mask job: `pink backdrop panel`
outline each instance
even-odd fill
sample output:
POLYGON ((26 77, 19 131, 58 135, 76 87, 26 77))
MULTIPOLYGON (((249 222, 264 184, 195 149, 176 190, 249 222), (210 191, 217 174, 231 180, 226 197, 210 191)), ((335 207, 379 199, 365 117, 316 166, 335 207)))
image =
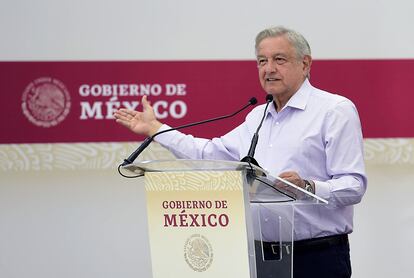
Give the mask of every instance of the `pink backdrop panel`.
MULTIPOLYGON (((114 61, 88 62, 0 62, 0 99, 2 106, 0 121, 1 130, 0 143, 106 142, 143 140, 115 123, 111 116, 112 109, 125 105, 142 109, 140 102, 141 95, 149 92, 149 99, 156 107, 164 122, 174 126, 232 113, 254 96, 263 104, 265 95, 259 84, 255 61, 196 61, 118 62, 114 61)), ((414 121, 409 111, 414 98, 411 92, 410 82, 414 72, 414 60, 327 60, 325 61, 314 61, 311 74, 311 82, 317 87, 349 97, 358 108, 363 126, 364 136, 368 138, 387 137, 414 137, 414 121)), ((243 121, 246 112, 234 118, 185 130, 199 137, 208 137, 219 136, 230 130, 243 121)))

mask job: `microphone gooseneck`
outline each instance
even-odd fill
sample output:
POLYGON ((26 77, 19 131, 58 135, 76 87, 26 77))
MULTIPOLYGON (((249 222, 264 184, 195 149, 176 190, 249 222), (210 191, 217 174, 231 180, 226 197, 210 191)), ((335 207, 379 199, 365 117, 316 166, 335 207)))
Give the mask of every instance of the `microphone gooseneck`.
POLYGON ((125 166, 131 164, 148 146, 154 139, 157 136, 161 134, 175 130, 178 130, 184 128, 190 127, 207 123, 224 119, 232 117, 236 115, 244 110, 250 106, 254 105, 257 103, 257 99, 254 97, 252 97, 247 104, 242 107, 242 108, 231 114, 214 118, 183 125, 158 132, 151 136, 147 137, 144 141, 128 158, 124 160, 121 166, 125 166))
POLYGON ((267 93, 266 98, 266 105, 265 107, 263 116, 253 136, 247 156, 246 156, 240 161, 253 164, 259 167, 260 167, 258 163, 254 158, 255 150, 258 142, 259 136, 259 130, 260 130, 264 120, 265 119, 267 110, 269 105, 273 100, 273 96, 267 93))

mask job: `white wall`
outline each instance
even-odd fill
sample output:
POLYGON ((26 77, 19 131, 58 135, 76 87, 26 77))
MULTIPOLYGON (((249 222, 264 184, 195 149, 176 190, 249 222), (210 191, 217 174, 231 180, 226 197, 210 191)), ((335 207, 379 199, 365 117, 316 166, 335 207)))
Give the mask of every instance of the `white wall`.
POLYGON ((407 0, 388 1, 384 0, 373 0, 327 1, 323 0, 305 1, 285 1, 269 0, 257 1, 217 0, 205 1, 183 0, 172 1, 158 0, 121 0, 117 1, 79 0, 66 1, 42 0, 35 1, 21 0, 1 0, 0 5, 0 31, 2 43, 0 45, 0 60, 111 60, 220 59, 252 59, 254 36, 260 30, 271 25, 285 25, 301 31, 310 41, 315 59, 340 58, 414 58, 414 36, 411 29, 413 24, 411 13, 414 9, 414 2, 407 0))
POLYGON ((128 180, 118 176, 115 170, 75 171, 33 171, 9 173, 5 179, 3 175, 0 193, 0 278, 20 277, 42 278, 53 277, 67 278, 116 277, 151 277, 151 270, 146 223, 146 208, 143 188, 138 180, 128 180))
POLYGON ((412 277, 412 257, 411 253, 414 247, 414 240, 412 236, 414 232, 414 208, 412 200, 413 193, 412 182, 414 178, 414 164, 404 165, 404 163, 398 164, 387 164, 368 163, 367 171, 369 179, 369 188, 361 204, 356 207, 355 222, 355 229, 351 237, 351 256, 353 267, 354 277, 412 277))

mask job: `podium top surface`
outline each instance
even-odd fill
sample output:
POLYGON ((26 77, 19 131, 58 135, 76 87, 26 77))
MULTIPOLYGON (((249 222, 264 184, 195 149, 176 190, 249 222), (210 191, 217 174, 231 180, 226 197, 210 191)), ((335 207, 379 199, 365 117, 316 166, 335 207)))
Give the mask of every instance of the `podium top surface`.
POLYGON ((264 170, 254 165, 250 165, 245 162, 234 161, 212 160, 202 160, 180 159, 173 160, 160 160, 144 161, 127 165, 123 167, 123 168, 136 174, 142 174, 146 172, 187 171, 199 171, 206 170, 204 171, 217 170, 225 171, 238 170, 242 170, 247 168, 251 168, 258 172, 258 174, 267 174, 264 170))
POLYGON ((327 205, 327 201, 320 197, 307 191, 306 190, 278 177, 272 177, 263 169, 254 165, 244 162, 234 161, 175 159, 173 160, 158 160, 138 162, 124 166, 123 169, 127 170, 137 175, 142 175, 146 172, 160 172, 193 171, 250 171, 246 177, 249 187, 250 203, 276 203, 293 201, 297 204, 313 204, 318 203, 327 205))

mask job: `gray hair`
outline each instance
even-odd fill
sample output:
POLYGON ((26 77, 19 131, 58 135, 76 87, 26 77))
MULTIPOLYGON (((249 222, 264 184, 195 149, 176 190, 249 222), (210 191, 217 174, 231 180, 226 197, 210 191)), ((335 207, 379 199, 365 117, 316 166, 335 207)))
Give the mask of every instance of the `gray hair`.
POLYGON ((272 37, 276 37, 285 36, 291 44, 295 47, 298 60, 306 56, 311 56, 311 50, 309 45, 307 41, 304 36, 297 32, 293 30, 286 28, 282 26, 274 26, 276 27, 271 27, 264 30, 258 33, 256 37, 255 44, 255 50, 257 54, 258 47, 261 41, 267 38, 272 37))

